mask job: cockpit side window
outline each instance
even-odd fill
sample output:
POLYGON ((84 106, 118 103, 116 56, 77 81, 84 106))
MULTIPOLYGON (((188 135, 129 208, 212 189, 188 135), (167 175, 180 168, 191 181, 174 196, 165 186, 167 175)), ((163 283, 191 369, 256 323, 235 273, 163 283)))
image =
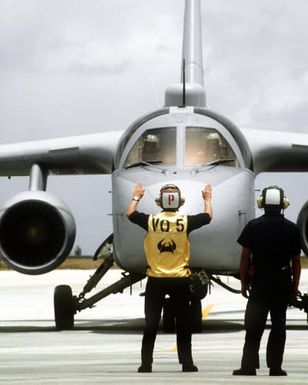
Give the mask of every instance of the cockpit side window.
POLYGON ((239 167, 239 162, 234 152, 229 144, 221 134, 216 129, 205 127, 186 127, 185 165, 205 165, 212 162, 219 161, 226 166, 239 167))
POLYGON ((138 139, 132 148, 124 164, 124 168, 130 167, 145 162, 153 164, 170 165, 176 163, 176 127, 161 127, 163 128, 158 128, 146 130, 138 139))

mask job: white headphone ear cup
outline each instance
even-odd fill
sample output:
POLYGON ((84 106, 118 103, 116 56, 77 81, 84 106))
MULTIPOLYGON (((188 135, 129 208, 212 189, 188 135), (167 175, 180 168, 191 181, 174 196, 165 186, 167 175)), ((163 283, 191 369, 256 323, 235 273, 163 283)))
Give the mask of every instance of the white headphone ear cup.
POLYGON ((284 196, 283 199, 283 209, 286 209, 290 204, 290 203, 287 197, 284 196))
POLYGON ((160 207, 161 207, 161 196, 160 195, 156 197, 155 200, 156 204, 160 207))
POLYGON ((263 197, 262 195, 258 197, 256 201, 257 205, 257 206, 259 209, 263 208, 263 197))

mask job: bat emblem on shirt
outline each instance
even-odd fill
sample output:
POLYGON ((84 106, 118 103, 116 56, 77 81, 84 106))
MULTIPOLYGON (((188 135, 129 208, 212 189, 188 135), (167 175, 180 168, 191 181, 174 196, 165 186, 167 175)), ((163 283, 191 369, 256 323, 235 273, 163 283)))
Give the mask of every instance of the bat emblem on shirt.
POLYGON ((172 239, 168 238, 164 238, 157 244, 158 250, 159 248, 160 253, 167 252, 173 253, 176 249, 176 245, 174 241, 172 239))

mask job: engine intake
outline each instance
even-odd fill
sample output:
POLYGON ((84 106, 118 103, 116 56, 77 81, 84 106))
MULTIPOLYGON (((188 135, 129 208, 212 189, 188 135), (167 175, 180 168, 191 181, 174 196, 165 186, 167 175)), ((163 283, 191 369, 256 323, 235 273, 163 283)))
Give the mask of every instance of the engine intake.
POLYGON ((299 216, 298 214, 297 224, 299 228, 301 237, 301 247, 307 257, 308 255, 308 200, 303 206, 300 211, 299 216))
POLYGON ((46 273, 54 269, 64 261, 72 247, 74 243, 76 231, 75 221, 68 207, 58 199, 44 191, 28 191, 17 195, 8 201, 4 206, 0 213, 0 252, 3 259, 14 269, 22 273, 34 275, 46 273))

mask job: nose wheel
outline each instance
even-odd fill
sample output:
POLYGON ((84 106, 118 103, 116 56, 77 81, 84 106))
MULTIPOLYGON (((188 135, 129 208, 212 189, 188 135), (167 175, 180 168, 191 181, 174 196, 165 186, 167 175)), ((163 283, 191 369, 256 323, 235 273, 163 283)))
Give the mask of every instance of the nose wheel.
POLYGON ((71 287, 67 285, 60 285, 55 288, 54 295, 54 305, 55 325, 58 330, 69 330, 73 329, 74 325, 75 301, 73 296, 71 287))

